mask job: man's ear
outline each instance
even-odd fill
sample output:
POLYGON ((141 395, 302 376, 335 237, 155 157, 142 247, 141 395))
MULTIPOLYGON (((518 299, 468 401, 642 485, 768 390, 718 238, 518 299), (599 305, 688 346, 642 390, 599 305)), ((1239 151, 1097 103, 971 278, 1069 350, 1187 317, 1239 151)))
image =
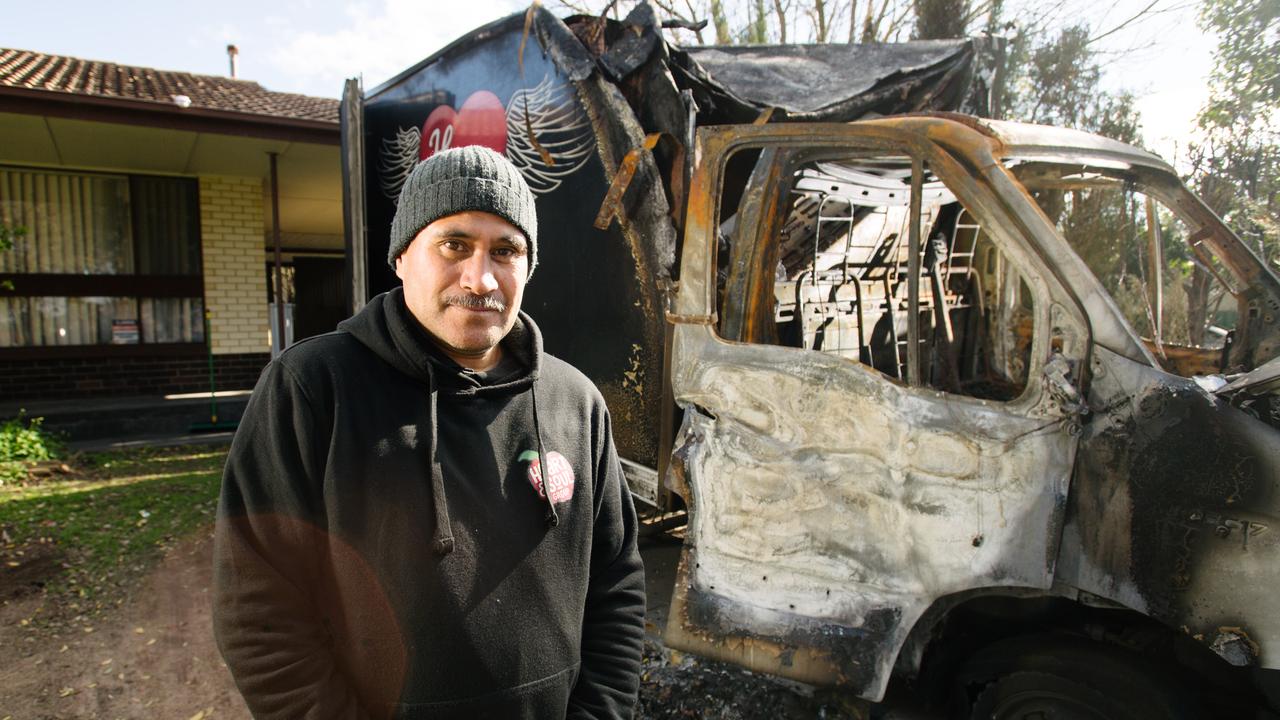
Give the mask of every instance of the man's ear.
POLYGON ((395 273, 403 282, 404 278, 402 266, 403 262, 403 253, 395 259, 395 273))

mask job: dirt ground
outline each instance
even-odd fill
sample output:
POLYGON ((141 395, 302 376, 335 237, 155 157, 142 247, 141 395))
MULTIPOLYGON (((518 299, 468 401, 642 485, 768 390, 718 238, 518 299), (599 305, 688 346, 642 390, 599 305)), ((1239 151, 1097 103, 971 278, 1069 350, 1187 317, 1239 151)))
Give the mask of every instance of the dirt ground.
MULTIPOLYGON (((0 645, 7 653, 0 670, 0 720, 107 719, 248 720, 249 716, 212 639, 210 601, 212 532, 207 528, 170 549, 158 566, 130 590, 119 606, 90 619, 64 607, 50 607, 51 600, 37 588, 41 575, 55 570, 61 560, 56 557, 29 557, 0 576, 0 645)), ((646 641, 638 719, 696 718, 739 720, 791 718, 856 718, 856 711, 835 698, 728 666, 665 649, 654 635, 646 641)), ((671 544, 658 542, 642 547, 655 592, 651 597, 649 623, 651 634, 665 621, 665 608, 660 599, 672 572, 676 552, 671 544)))
POLYGON ((45 720, 79 718, 150 718, 246 720, 250 717, 218 653, 212 637, 210 603, 212 532, 207 529, 171 548, 157 568, 132 589, 120 607, 95 618, 74 615, 62 608, 51 608, 42 592, 19 593, 20 588, 6 587, 9 598, 0 609, 0 647, 12 653, 0 669, 0 720, 45 720))

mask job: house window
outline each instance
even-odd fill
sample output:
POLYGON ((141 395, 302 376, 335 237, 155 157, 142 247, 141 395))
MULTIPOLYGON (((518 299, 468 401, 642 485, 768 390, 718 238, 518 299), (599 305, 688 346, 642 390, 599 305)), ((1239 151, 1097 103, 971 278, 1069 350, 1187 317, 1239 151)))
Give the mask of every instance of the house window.
POLYGON ((0 251, 0 349, 66 346, 202 343, 204 335, 197 182, 186 178, 136 176, 0 167, 0 224, 25 230, 9 251, 0 251))

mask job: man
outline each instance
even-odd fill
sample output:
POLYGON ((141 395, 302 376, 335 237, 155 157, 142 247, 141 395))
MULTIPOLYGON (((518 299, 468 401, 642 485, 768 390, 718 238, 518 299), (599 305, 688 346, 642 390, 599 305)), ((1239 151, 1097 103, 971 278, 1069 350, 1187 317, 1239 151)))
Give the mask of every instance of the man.
POLYGON ((499 154, 477 146, 438 153, 418 166, 404 185, 393 222, 389 257, 404 286, 379 296, 334 332, 298 343, 265 368, 227 458, 216 538, 214 621, 219 647, 251 711, 259 718, 629 718, 635 701, 643 633, 643 576, 635 541, 635 515, 611 438, 609 415, 599 394, 582 374, 543 352, 538 327, 519 309, 526 282, 537 264, 538 232, 533 196, 517 169, 499 154))

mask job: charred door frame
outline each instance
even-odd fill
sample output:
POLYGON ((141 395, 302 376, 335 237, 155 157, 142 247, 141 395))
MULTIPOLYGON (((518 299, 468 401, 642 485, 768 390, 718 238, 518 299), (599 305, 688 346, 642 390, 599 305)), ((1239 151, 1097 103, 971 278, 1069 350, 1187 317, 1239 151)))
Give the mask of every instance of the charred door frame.
MULTIPOLYGON (((1048 364, 1049 336, 1060 323, 1075 335, 1070 345, 1074 360, 1084 361, 1088 345, 1087 315, 1045 265, 1019 216, 1027 210, 1008 208, 983 175, 966 168, 925 134, 886 124, 790 126, 741 126, 700 130, 695 154, 700 166, 691 183, 679 295, 669 319, 675 327, 673 381, 679 399, 681 386, 690 387, 696 369, 679 364, 679 357, 699 347, 712 350, 740 345, 716 335, 714 254, 719 199, 726 159, 738 149, 767 149, 788 144, 841 149, 855 143, 860 148, 885 149, 926 161, 968 208, 989 223, 998 244, 1025 272, 1036 297, 1036 331, 1027 388, 1020 398, 1000 406, 1038 425, 1033 432, 1057 436, 1051 426, 1066 418, 1040 373, 1048 364)), ((922 594, 917 604, 896 612, 882 606, 858 628, 813 618, 816 622, 779 634, 734 624, 734 618, 715 606, 715 596, 693 586, 692 564, 698 535, 692 522, 678 575, 667 638, 671 644, 756 669, 813 683, 847 685, 866 697, 878 698, 883 692, 891 666, 914 623, 931 603, 945 596, 922 594)), ((1052 488, 1054 508, 1046 511, 1038 499, 1031 501, 1037 512, 1050 512, 1043 535, 1045 546, 1040 570, 1019 580, 1015 571, 1005 585, 1050 590, 1061 531, 1062 513, 1075 446, 1073 439, 1047 440, 1043 451, 1057 453, 1049 480, 1030 479, 1038 489, 1052 488)), ((699 510, 690 486, 691 448, 704 438, 710 426, 698 420, 716 417, 702 412, 695 399, 686 396, 681 404, 691 409, 678 441, 667 483, 687 500, 696 523, 699 510)), ((987 578, 985 583, 956 588, 947 592, 973 591, 1005 592, 998 578, 987 578)), ((976 412, 990 412, 988 402, 952 395, 950 401, 976 412)), ((970 131, 975 142, 987 143, 989 139, 970 131)), ((760 314, 748 308, 748 319, 760 314)), ((910 391, 932 393, 926 387, 910 391)))

